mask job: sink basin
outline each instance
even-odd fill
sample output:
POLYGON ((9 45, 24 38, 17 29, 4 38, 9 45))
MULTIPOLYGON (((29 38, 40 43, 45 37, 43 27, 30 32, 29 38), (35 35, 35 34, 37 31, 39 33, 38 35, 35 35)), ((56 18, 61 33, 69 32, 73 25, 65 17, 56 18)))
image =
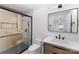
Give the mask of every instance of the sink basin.
POLYGON ((70 41, 66 39, 64 40, 59 39, 55 39, 51 37, 48 37, 43 41, 46 42, 60 46, 74 50, 79 51, 79 42, 75 41, 77 42, 73 41, 70 41))
POLYGON ((69 42, 65 40, 61 40, 53 39, 52 41, 60 44, 64 44, 68 45, 69 43, 69 42))
POLYGON ((69 41, 69 48, 71 48, 75 50, 78 50, 79 52, 79 42, 69 41))
POLYGON ((79 51, 79 42, 70 41, 60 40, 52 40, 54 44, 55 41, 55 45, 56 44, 60 46, 67 47, 65 48, 70 48, 70 49, 79 51))

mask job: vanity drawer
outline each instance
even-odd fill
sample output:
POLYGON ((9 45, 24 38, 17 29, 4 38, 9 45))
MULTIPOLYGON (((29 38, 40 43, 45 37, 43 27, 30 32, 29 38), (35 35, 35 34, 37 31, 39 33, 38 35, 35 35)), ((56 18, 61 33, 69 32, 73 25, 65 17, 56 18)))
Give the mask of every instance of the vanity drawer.
POLYGON ((67 50, 69 49, 66 49, 59 47, 46 43, 44 43, 44 52, 45 54, 49 53, 50 55, 50 53, 55 54, 71 54, 73 53, 67 50))

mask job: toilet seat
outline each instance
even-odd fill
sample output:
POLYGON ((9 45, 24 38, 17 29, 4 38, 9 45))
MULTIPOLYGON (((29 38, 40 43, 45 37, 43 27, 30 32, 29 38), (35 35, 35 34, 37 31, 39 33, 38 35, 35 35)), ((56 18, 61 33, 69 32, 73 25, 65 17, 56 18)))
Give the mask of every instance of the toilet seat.
POLYGON ((28 50, 29 51, 33 51, 41 47, 39 46, 41 45, 35 44, 34 44, 30 46, 28 50))

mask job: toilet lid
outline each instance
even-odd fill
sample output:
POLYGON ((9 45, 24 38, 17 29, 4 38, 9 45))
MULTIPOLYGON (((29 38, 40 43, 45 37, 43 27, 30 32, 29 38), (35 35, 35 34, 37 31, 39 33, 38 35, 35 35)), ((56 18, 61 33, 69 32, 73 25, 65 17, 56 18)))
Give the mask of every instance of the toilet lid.
POLYGON ((34 44, 30 46, 28 50, 31 51, 33 51, 39 48, 40 46, 41 45, 34 44))

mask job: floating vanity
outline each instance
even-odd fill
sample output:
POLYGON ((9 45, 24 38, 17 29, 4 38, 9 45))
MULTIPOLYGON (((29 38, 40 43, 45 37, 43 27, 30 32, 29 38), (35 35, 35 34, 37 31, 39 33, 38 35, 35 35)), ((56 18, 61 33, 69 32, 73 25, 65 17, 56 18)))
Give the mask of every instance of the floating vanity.
POLYGON ((47 37, 47 38, 43 40, 43 53, 46 54, 79 54, 79 45, 78 47, 79 43, 78 42, 70 41, 62 40, 54 39, 51 37, 47 37))

